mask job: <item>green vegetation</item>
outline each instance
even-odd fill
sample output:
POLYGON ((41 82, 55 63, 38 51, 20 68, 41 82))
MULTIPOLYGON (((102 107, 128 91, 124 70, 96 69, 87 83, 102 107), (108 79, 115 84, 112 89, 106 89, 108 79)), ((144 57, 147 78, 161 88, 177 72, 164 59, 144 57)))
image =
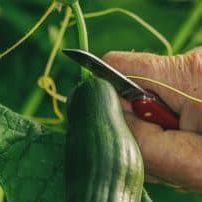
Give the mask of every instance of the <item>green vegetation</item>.
MULTIPOLYGON (((57 100, 65 101, 79 81, 89 76, 88 72, 82 70, 76 65, 63 56, 60 50, 64 47, 88 49, 100 57, 110 50, 125 50, 148 51, 163 54, 169 53, 169 46, 164 46, 156 37, 156 32, 152 34, 138 23, 131 20, 128 16, 132 17, 137 20, 137 15, 154 27, 171 42, 174 53, 181 53, 195 46, 202 44, 202 25, 201 21, 202 11, 202 1, 176 1, 138 0, 110 1, 92 0, 80 1, 80 7, 76 1, 70 10, 60 4, 53 12, 54 4, 49 0, 30 0, 6 1, 0 0, 0 34, 0 103, 10 108, 17 113, 33 118, 40 117, 56 117, 56 119, 36 119, 43 122, 51 123, 49 129, 14 113, 0 105, 0 148, 1 152, 0 159, 0 181, 7 196, 8 202, 17 201, 35 201, 44 200, 63 201, 64 193, 63 189, 64 170, 60 166, 63 161, 62 156, 64 149, 64 132, 67 128, 66 105, 62 103, 58 104, 57 100), (34 25, 48 7, 50 11, 42 20, 49 16, 41 26, 30 38, 8 55, 1 57, 3 52, 22 36, 34 25), (44 161, 43 156, 50 162, 39 167, 33 165, 44 161), (38 80, 41 87, 45 89, 53 98, 52 99, 37 86, 38 80), (82 9, 86 18, 87 30, 83 18, 82 9), (59 166, 58 173, 52 170, 59 166), (127 16, 124 14, 124 10, 129 10, 127 16), (49 181, 51 174, 56 176, 49 181), (74 24, 77 19, 77 26, 69 26, 74 24), (108 9, 107 15, 101 15, 108 9), (58 192, 51 191, 59 188, 58 192), (70 16, 72 11, 75 17, 70 16), (32 173, 36 179, 31 178, 32 173), (59 131, 54 133, 50 131, 59 131)), ((202 196, 192 193, 182 193, 174 190, 174 188, 161 185, 155 185, 145 184, 146 188, 154 202, 190 201, 197 202, 202 200, 202 196)), ((67 5, 73 2, 66 0, 67 5)))
POLYGON ((64 167, 65 135, 49 129, 43 126, 23 117, 0 105, 0 154, 0 180, 8 202, 12 202, 21 201, 19 202, 36 201, 65 202, 65 186, 64 167))

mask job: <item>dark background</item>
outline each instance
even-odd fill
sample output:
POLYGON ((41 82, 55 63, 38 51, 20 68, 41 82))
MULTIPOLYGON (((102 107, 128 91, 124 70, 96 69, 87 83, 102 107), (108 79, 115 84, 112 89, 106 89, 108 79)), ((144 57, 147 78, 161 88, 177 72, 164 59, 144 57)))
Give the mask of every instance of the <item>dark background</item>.
MULTIPOLYGON (((10 108, 19 113, 31 116, 36 116, 47 117, 54 116, 52 109, 50 98, 41 91, 37 86, 37 79, 43 72, 53 44, 54 34, 54 30, 58 29, 65 13, 55 11, 35 34, 21 46, 0 61, 0 103, 10 108), (37 102, 33 102, 36 97, 37 102), (34 105, 29 103, 35 103, 34 105)), ((120 14, 113 14, 107 16, 86 20, 89 36, 89 45, 92 52, 101 57, 107 52, 111 50, 139 51, 150 52, 161 54, 165 53, 165 48, 154 36, 137 23, 125 16, 120 14)), ((186 25, 187 19, 192 15, 195 8, 195 2, 191 1, 153 0, 81 0, 80 3, 85 13, 112 7, 120 7, 128 9, 136 13, 153 26, 159 31, 172 43, 177 36, 183 25, 186 25)), ((11 1, 5 0, 0 0, 0 50, 1 52, 12 44, 25 33, 39 18, 51 2, 48 0, 15 0, 11 1)), ((60 53, 56 59, 51 73, 55 80, 60 93, 68 96, 72 88, 76 85, 80 78, 80 68, 71 62, 60 53)), ((162 185, 154 185, 146 184, 146 187, 154 202, 170 202, 174 201, 193 202, 197 202, 202 201, 202 196, 195 194, 183 193, 162 185)), ((196 23, 192 29, 186 32, 189 32, 185 42, 176 52, 181 53, 193 47, 202 43, 202 22, 200 17, 200 23, 196 23)), ((63 43, 62 47, 78 47, 78 38, 75 26, 71 27, 66 34, 63 43)), ((60 104, 61 109, 65 112, 65 105, 60 104)))

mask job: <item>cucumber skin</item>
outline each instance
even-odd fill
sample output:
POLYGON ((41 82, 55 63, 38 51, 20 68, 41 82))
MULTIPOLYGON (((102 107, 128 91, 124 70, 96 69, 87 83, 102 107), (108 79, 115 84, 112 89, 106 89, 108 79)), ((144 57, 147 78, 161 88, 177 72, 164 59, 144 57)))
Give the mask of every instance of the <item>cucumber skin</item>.
POLYGON ((117 94, 111 84, 101 79, 96 78, 87 80, 74 89, 72 96, 70 96, 67 112, 69 120, 69 128, 67 137, 66 168, 67 194, 67 202, 137 202, 141 201, 141 197, 143 186, 144 172, 143 163, 139 149, 132 135, 125 122, 117 94))

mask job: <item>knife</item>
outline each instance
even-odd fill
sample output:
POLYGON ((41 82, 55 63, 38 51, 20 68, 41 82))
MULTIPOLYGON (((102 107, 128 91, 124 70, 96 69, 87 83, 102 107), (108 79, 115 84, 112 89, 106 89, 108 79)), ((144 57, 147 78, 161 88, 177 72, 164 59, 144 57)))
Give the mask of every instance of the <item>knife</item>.
POLYGON ((134 113, 136 116, 143 120, 160 125, 164 129, 179 129, 179 116, 174 112, 170 108, 157 94, 149 90, 144 89, 134 82, 129 79, 121 73, 105 62, 96 56, 91 53, 78 49, 63 49, 63 53, 76 62, 81 65, 90 70, 94 75, 104 79, 110 82, 115 88, 120 96, 131 102, 134 113))

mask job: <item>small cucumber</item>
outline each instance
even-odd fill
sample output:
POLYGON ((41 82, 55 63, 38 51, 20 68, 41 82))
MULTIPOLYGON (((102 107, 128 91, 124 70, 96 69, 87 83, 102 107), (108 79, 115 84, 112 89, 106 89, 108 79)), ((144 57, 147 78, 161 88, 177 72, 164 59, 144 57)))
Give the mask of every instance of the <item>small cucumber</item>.
POLYGON ((67 202, 137 202, 141 201, 141 197, 143 186, 143 180, 144 176, 143 165, 141 154, 133 136, 130 131, 124 119, 117 94, 111 84, 104 80, 96 78, 92 78, 85 81, 75 88, 69 100, 68 109, 69 128, 67 138, 66 169, 67 191, 67 202))

